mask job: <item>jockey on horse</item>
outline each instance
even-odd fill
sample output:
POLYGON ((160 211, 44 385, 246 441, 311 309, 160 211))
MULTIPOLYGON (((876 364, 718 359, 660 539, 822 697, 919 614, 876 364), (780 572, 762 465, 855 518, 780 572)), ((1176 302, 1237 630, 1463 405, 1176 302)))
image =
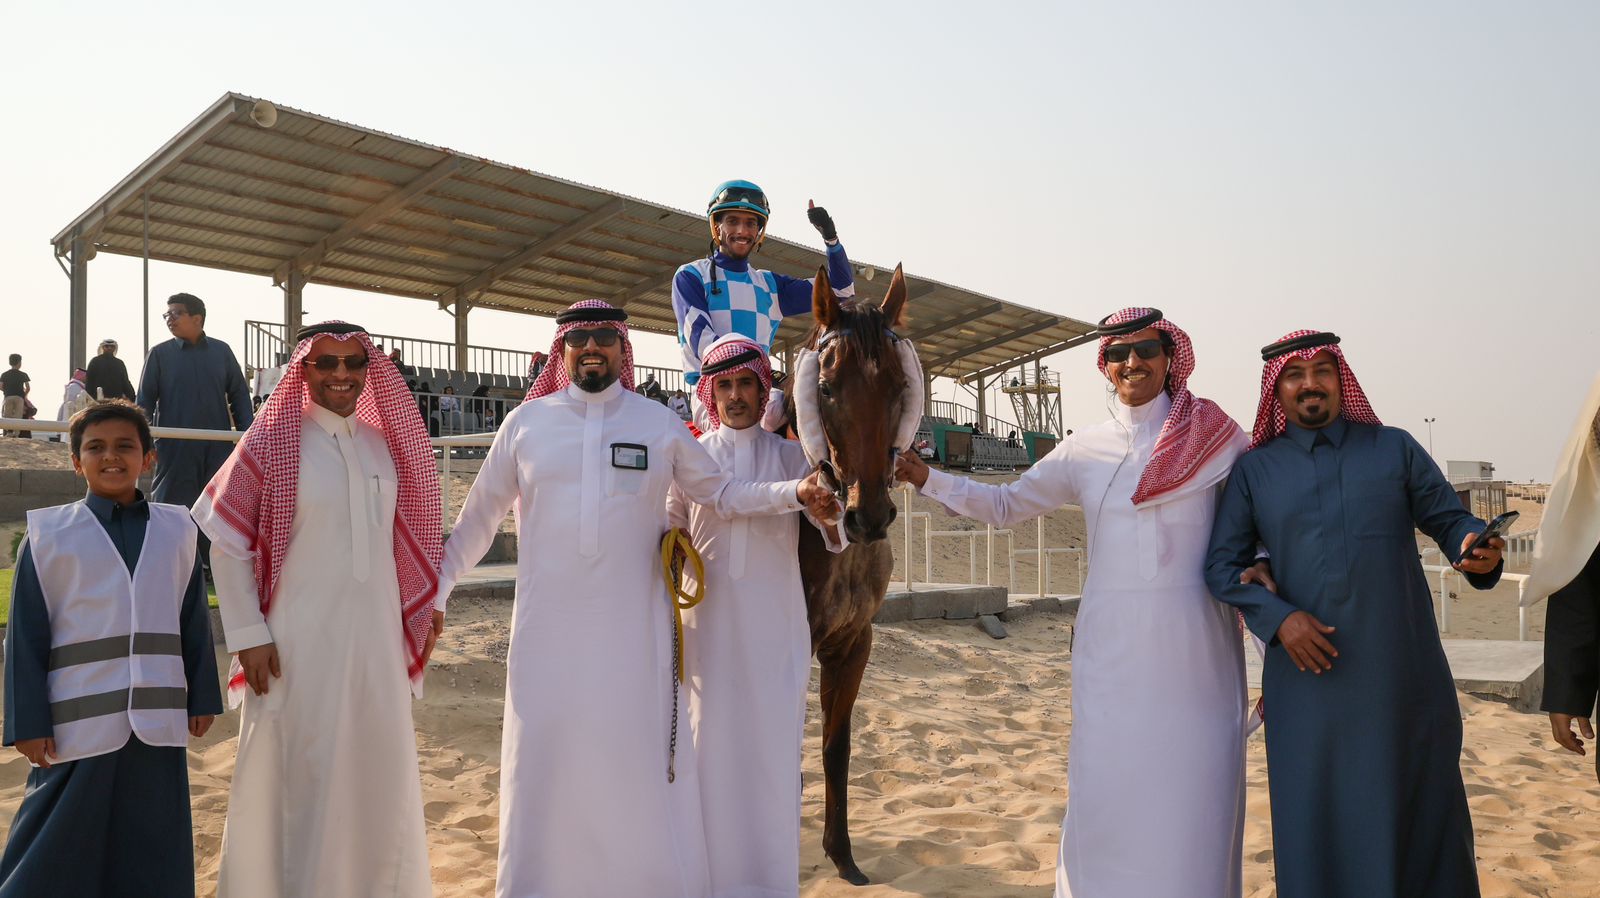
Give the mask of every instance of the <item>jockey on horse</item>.
MULTIPOLYGON (((721 337, 738 334, 753 341, 765 352, 770 353, 772 341, 784 317, 811 312, 813 279, 796 278, 753 267, 749 259, 764 240, 770 207, 763 190, 752 182, 734 179, 718 185, 707 206, 707 217, 712 239, 708 256, 685 264, 678 269, 672 283, 672 303, 677 322, 685 376, 692 395, 699 378, 702 354, 721 337)), ((844 299, 855 296, 851 267, 828 212, 813 204, 808 208, 807 217, 823 237, 827 247, 827 268, 836 298, 844 299)), ((762 425, 772 430, 779 425, 783 403, 782 391, 775 392, 762 425)), ((704 404, 695 405, 695 424, 705 428, 704 404)))

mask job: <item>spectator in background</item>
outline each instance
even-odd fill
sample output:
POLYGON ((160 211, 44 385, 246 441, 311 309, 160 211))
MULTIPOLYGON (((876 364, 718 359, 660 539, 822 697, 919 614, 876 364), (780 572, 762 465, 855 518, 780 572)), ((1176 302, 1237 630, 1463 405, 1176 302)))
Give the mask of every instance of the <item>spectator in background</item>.
POLYGON ((446 385, 443 389, 443 394, 438 401, 442 429, 451 433, 464 433, 463 422, 463 416, 460 401, 455 394, 454 386, 446 385))
POLYGON ((402 357, 402 352, 401 347, 397 346, 389 351, 389 358, 400 372, 403 376, 410 377, 416 374, 415 368, 404 363, 402 357))
POLYGON ((432 393, 431 383, 424 381, 418 384, 416 390, 416 397, 420 414, 426 424, 430 437, 440 437, 439 404, 438 399, 432 393))
MULTIPOLYGON (((145 362, 136 401, 155 426, 244 431, 252 424, 254 413, 250 393, 237 359, 228 344, 205 335, 206 310, 204 302, 193 294, 179 293, 170 297, 163 318, 174 338, 153 346, 145 362)), ((234 445, 228 441, 156 439, 157 462, 151 497, 152 501, 191 506, 231 453, 234 445)), ((203 563, 209 571, 209 542, 203 533, 200 538, 203 563)))
POLYGON ((530 385, 542 372, 548 357, 545 353, 536 351, 531 355, 527 377, 530 385))
POLYGON ((669 409, 679 416, 684 422, 690 422, 692 415, 690 405, 684 392, 680 389, 671 392, 670 397, 666 403, 669 409))
POLYGON ((481 384, 473 390, 471 395, 470 410, 478 415, 480 422, 479 427, 484 431, 491 431, 495 429, 499 416, 495 407, 501 403, 489 399, 489 387, 485 384, 481 384))
POLYGON ((131 402, 136 399, 136 393, 129 379, 126 365, 117 357, 118 343, 113 339, 106 339, 100 342, 98 355, 89 361, 84 386, 88 395, 95 400, 125 399, 131 402))
MULTIPOLYGON (((0 393, 3 393, 3 402, 0 402, 0 417, 18 419, 26 417, 27 395, 31 390, 30 377, 21 370, 22 355, 13 353, 9 357, 10 369, 0 374, 0 393)), ((21 431, 5 431, 6 435, 19 436, 21 431)))
MULTIPOLYGON (((64 423, 69 421, 74 414, 92 404, 92 397, 84 386, 87 375, 86 369, 78 368, 73 371, 71 379, 65 384, 63 401, 58 410, 57 421, 64 423)), ((58 440, 56 435, 51 435, 49 439, 58 440)))

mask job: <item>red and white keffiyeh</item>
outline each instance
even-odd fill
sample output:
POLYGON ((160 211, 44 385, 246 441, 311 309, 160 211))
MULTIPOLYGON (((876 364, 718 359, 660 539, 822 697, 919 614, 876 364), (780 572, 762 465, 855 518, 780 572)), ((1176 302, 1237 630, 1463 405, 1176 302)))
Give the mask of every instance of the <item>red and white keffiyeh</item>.
MULTIPOLYGON (((1341 415, 1348 420, 1371 425, 1381 425, 1339 346, 1335 342, 1298 348, 1266 361, 1263 369, 1260 400, 1249 449, 1255 449, 1280 435, 1286 430, 1286 415, 1277 397, 1277 383, 1282 370, 1292 358, 1308 360, 1321 351, 1328 351, 1336 358, 1339 370, 1341 415)), ((1314 330, 1297 330, 1285 335, 1278 343, 1322 333, 1314 330)))
MULTIPOLYGON (((302 364, 319 336, 332 336, 341 342, 356 341, 369 357, 365 387, 357 400, 356 417, 383 435, 397 471, 397 496, 393 544, 403 624, 401 632, 413 688, 419 690, 424 673, 423 649, 431 629, 442 547, 440 487, 429 436, 414 399, 394 363, 377 351, 366 332, 315 335, 301 340, 288 361, 283 376, 226 462, 204 489, 210 510, 197 509, 197 517, 214 517, 237 535, 240 546, 254 554, 256 583, 263 615, 270 609, 288 545, 297 498, 302 420, 309 399, 302 364)), ((244 676, 236 656, 227 682, 231 706, 237 704, 245 688, 244 676)))
MULTIPOLYGON (((1166 334, 1174 342, 1169 362, 1167 388, 1172 404, 1149 460, 1132 497, 1132 502, 1136 505, 1167 494, 1181 487, 1229 444, 1238 425, 1214 402, 1196 397, 1186 386, 1195 369, 1196 360, 1191 341, 1186 332, 1163 317, 1149 326, 1166 334)), ((1116 312, 1101 323, 1103 327, 1117 326, 1153 314, 1155 309, 1135 307, 1116 312)), ((1098 366, 1103 375, 1108 370, 1104 352, 1114 338, 1106 335, 1099 340, 1098 366)))
POLYGON ((714 385, 717 380, 743 370, 751 371, 759 379, 762 389, 756 414, 758 421, 764 412, 772 390, 771 366, 765 351, 757 343, 739 335, 728 335, 716 340, 701 356, 701 376, 695 386, 697 397, 705 409, 712 430, 719 428, 721 424, 714 396, 714 385), (742 356, 747 357, 730 365, 728 363, 742 356))
MULTIPOLYGON (((623 354, 620 379, 625 389, 634 390, 634 357, 628 327, 622 321, 571 320, 559 326, 543 370, 530 386, 524 401, 529 401, 564 390, 572 383, 565 362, 563 337, 569 331, 582 328, 610 327, 620 332, 623 354)), ((574 303, 558 319, 590 309, 615 311, 615 307, 602 300, 592 299, 574 303)))

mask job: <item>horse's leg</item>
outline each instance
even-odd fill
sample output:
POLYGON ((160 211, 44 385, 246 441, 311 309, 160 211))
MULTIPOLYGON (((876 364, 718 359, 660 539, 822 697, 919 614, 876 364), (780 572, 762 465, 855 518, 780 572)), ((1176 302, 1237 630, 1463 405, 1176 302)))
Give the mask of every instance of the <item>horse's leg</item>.
POLYGON ((819 657, 821 670, 820 695, 823 718, 823 763, 825 779, 825 816, 823 846, 826 854, 835 864, 840 877, 854 885, 866 885, 869 881, 853 860, 848 825, 848 783, 851 748, 851 716, 871 649, 872 631, 869 623, 841 646, 825 646, 819 657))

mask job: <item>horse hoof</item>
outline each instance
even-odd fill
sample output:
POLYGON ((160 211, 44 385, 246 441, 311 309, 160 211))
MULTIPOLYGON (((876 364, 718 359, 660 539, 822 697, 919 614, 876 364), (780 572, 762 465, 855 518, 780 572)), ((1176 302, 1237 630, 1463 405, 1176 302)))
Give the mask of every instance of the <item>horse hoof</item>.
POLYGON ((870 880, 853 863, 847 867, 839 867, 839 877, 854 886, 863 886, 869 884, 870 880))

